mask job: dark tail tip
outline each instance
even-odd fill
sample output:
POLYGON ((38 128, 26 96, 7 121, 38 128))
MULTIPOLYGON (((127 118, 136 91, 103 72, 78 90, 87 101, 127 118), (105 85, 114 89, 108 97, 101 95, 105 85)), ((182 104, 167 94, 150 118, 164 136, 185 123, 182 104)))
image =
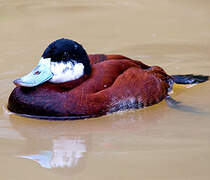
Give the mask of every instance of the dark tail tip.
POLYGON ((187 75, 172 75, 174 82, 178 84, 195 84, 202 83, 209 80, 209 76, 201 75, 185 74, 187 75))

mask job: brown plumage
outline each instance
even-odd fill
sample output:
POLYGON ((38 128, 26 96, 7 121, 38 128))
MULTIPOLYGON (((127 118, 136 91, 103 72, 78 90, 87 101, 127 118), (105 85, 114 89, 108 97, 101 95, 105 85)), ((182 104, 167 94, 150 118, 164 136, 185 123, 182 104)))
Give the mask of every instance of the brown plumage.
POLYGON ((89 55, 89 58, 92 70, 90 75, 85 75, 78 79, 73 81, 63 83, 55 84, 48 82, 46 82, 38 86, 30 88, 26 87, 16 87, 10 95, 8 105, 8 109, 14 112, 22 114, 33 115, 39 117, 57 117, 73 119, 91 117, 95 117, 120 110, 132 108, 140 108, 152 105, 158 103, 166 97, 172 85, 172 77, 166 74, 164 70, 157 66, 149 66, 144 64, 139 61, 136 61, 120 55, 111 55, 98 54, 94 55, 89 55))

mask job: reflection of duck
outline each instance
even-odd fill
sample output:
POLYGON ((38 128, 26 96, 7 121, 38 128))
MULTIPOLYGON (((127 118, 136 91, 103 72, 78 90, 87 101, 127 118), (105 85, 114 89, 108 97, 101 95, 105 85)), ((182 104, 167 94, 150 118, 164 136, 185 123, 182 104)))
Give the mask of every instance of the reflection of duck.
POLYGON ((144 64, 139 61, 132 60, 126 57, 118 55, 88 55, 80 44, 68 39, 59 39, 49 45, 44 52, 38 66, 32 72, 25 76, 13 82, 20 87, 16 87, 10 96, 8 106, 11 111, 22 114, 35 116, 41 118, 70 118, 74 119, 99 116, 107 113, 130 108, 140 108, 152 105, 158 103, 167 97, 169 92, 172 87, 173 82, 180 83, 191 83, 208 80, 208 77, 201 77, 185 76, 170 76, 165 73, 163 69, 157 66, 149 66, 144 64))
POLYGON ((60 139, 55 139, 53 140, 53 144, 52 151, 41 151, 37 154, 27 155, 22 155, 18 157, 20 157, 33 160, 40 164, 42 167, 47 168, 67 168, 71 167, 72 168, 76 166, 77 166, 78 162, 83 156, 83 154, 87 151, 86 148, 84 140, 80 139, 71 139, 63 137, 58 138, 60 139))
POLYGON ((18 150, 15 155, 18 157, 31 160, 38 163, 42 167, 53 171, 60 174, 80 174, 84 169, 88 168, 87 164, 92 160, 93 156, 102 152, 112 150, 117 152, 122 150, 115 146, 115 141, 113 141, 113 137, 117 134, 116 138, 121 139, 120 133, 124 134, 128 133, 132 135, 140 134, 158 122, 158 120, 164 118, 166 112, 170 112, 166 104, 162 103, 161 105, 161 109, 157 106, 143 109, 141 112, 137 111, 124 112, 116 113, 112 115, 103 116, 99 122, 97 118, 90 121, 41 121, 33 120, 29 121, 22 118, 18 118, 13 115, 9 115, 10 122, 13 129, 18 132, 19 136, 23 139, 25 139, 25 143, 18 150), (107 134, 109 138, 104 138, 103 134, 107 134))

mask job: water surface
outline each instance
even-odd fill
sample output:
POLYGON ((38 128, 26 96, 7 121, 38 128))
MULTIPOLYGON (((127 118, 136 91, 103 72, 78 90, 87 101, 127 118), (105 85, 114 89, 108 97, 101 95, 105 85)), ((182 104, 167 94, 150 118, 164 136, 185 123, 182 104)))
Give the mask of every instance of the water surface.
POLYGON ((153 65, 160 65, 170 74, 182 74, 189 73, 210 75, 210 2, 203 0, 165 0, 161 1, 147 0, 130 0, 122 1, 116 0, 102 1, 90 0, 64 0, 56 1, 44 0, 31 1, 0 0, 0 81, 1 85, 0 90, 0 179, 14 180, 31 179, 49 179, 54 180, 61 179, 94 180, 117 179, 126 180, 131 179, 158 180, 171 179, 185 180, 210 179, 210 98, 209 94, 210 82, 191 87, 179 86, 174 87, 173 98, 197 109, 197 113, 187 112, 170 108, 165 102, 140 110, 135 110, 127 112, 121 112, 101 117, 86 120, 57 122, 53 121, 43 121, 20 117, 9 113, 6 109, 8 97, 14 86, 12 81, 30 71, 37 63, 43 51, 49 43, 56 39, 63 37, 73 39, 81 43, 89 53, 117 53, 141 60, 145 63, 153 65))

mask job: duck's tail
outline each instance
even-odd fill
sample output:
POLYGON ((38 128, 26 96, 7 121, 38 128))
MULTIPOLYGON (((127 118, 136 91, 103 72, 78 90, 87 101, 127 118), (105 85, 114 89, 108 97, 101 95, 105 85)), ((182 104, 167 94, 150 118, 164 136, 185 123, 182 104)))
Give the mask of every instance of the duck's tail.
MULTIPOLYGON (((200 75, 187 74, 185 75, 173 75, 171 76, 173 80, 176 84, 197 84, 202 83, 208 81, 210 76, 200 75)), ((171 107, 173 108, 187 112, 197 113, 201 113, 201 111, 194 107, 186 105, 184 105, 180 102, 177 101, 173 99, 168 95, 165 99, 167 104, 171 107)))
POLYGON ((195 84, 202 83, 208 81, 210 76, 200 75, 187 74, 185 75, 172 75, 173 81, 178 84, 195 84))

